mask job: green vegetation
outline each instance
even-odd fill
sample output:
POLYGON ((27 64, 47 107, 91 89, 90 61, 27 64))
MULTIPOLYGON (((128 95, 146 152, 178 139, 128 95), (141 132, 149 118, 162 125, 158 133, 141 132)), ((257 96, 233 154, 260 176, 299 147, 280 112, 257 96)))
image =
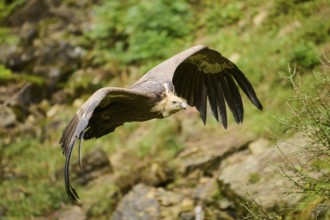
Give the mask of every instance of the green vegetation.
POLYGON ((60 206, 59 200, 65 196, 65 192, 62 190, 63 186, 61 182, 54 176, 57 168, 62 164, 61 158, 57 157, 53 158, 53 155, 58 153, 58 149, 53 147, 49 149, 50 144, 48 140, 42 143, 37 139, 22 135, 21 137, 16 139, 14 143, 7 145, 1 145, 1 165, 8 165, 5 167, 1 167, 2 173, 2 177, 0 191, 3 199, 0 200, 0 207, 5 208, 2 212, 8 213, 8 216, 24 218, 28 216, 40 216, 52 210, 57 210, 60 206), (16 163, 10 163, 13 159, 16 163), (30 207, 38 207, 34 209, 30 207))
MULTIPOLYGON (((330 187, 330 113, 330 105, 329 86, 330 80, 329 73, 329 64, 328 60, 323 65, 324 69, 320 72, 317 72, 310 76, 310 80, 306 82, 302 82, 300 76, 295 70, 291 70, 285 77, 288 82, 292 85, 292 94, 287 100, 287 105, 290 112, 286 117, 281 119, 281 121, 291 134, 299 133, 303 133, 309 137, 310 141, 304 146, 299 146, 300 151, 298 155, 302 158, 299 166, 292 165, 290 159, 284 155, 284 163, 279 165, 279 169, 284 176, 293 184, 294 188, 287 190, 287 194, 303 194, 302 198, 295 209, 287 212, 299 219, 305 219, 310 217, 312 212, 317 212, 318 218, 325 219, 330 216, 329 209, 330 187), (320 207, 318 212, 314 207, 320 207), (305 158, 310 158, 306 162, 305 158)), ((281 210, 271 211, 264 210, 258 202, 254 200, 252 205, 246 207, 249 212, 252 219, 282 219, 283 214, 281 210)), ((251 175, 251 184, 258 180, 257 175, 251 175)))
MULTIPOLYGON (((308 149, 302 149, 304 153, 316 155, 312 168, 317 172, 328 174, 330 169, 329 160, 329 145, 330 141, 329 116, 329 71, 322 71, 321 58, 329 53, 330 31, 329 7, 328 0, 262 1, 205 1, 167 0, 145 1, 132 0, 116 1, 104 0, 81 14, 93 11, 93 16, 88 27, 80 32, 72 30, 56 35, 52 39, 62 36, 66 40, 71 39, 86 51, 77 70, 64 76, 53 85, 56 94, 49 95, 50 99, 43 101, 44 106, 31 106, 24 109, 25 114, 20 125, 0 130, 0 196, 0 215, 27 218, 47 216, 69 203, 63 185, 62 173, 57 172, 62 170, 64 162, 58 142, 61 132, 81 102, 100 86, 129 86, 151 67, 170 56, 195 44, 205 44, 217 49, 225 56, 233 60, 248 77, 256 89, 259 97, 264 106, 264 112, 258 112, 245 97, 245 121, 238 129, 242 132, 252 132, 257 136, 272 139, 274 135, 284 138, 292 134, 288 130, 303 132, 307 131, 313 141, 308 149), (290 75, 289 81, 282 77, 288 70, 288 66, 298 71, 301 84, 297 83, 297 75, 290 75), (287 123, 279 123, 278 118, 291 118, 287 123), (285 102, 288 98, 295 98, 288 107, 285 102)), ((181 113, 174 117, 160 121, 154 120, 142 124, 132 123, 117 129, 115 134, 111 134, 101 139, 84 142, 83 154, 100 145, 110 155, 123 151, 123 172, 134 170, 135 163, 151 159, 162 163, 173 160, 178 152, 183 149, 185 141, 195 134, 193 129, 199 129, 207 137, 208 133, 222 128, 209 116, 207 128, 203 126, 199 119, 195 117, 190 118, 181 113), (182 129, 178 124, 188 121, 195 126, 182 129)), ((292 171, 300 180, 298 188, 304 197, 295 211, 300 214, 310 204, 321 204, 329 198, 329 175, 322 175, 317 178, 306 175, 305 168, 290 167, 292 171)), ((7 65, 0 63, 0 85, 5 86, 13 82, 28 82, 35 85, 52 84, 45 76, 14 69, 7 65)), ((1 26, 0 31, 0 46, 20 46, 19 27, 1 26)), ((0 5, 0 21, 6 19, 12 11, 25 1, 21 0, 11 1, 1 0, 0 5)), ((97 218, 103 214, 112 201, 94 201, 88 213, 89 217, 97 218)), ((82 193, 83 200, 96 191, 102 199, 111 197, 105 191, 116 192, 116 186, 108 186, 103 189, 90 189, 90 195, 82 193)), ((283 216, 289 212, 267 215, 265 210, 253 211, 251 216, 258 215, 262 219, 283 216)), ((256 174, 251 176, 251 183, 257 183, 260 177, 256 174)), ((50 24, 43 22, 45 26, 50 25, 55 31, 57 19, 50 24)), ((229 118, 229 127, 233 126, 234 120, 229 118)), ((77 191, 83 191, 82 186, 78 186, 77 191)), ((49 37, 45 30, 45 38, 49 37)))
MULTIPOLYGON (((266 1, 257 5, 254 1, 217 3, 210 1, 195 3, 190 5, 184 1, 173 1, 169 4, 163 0, 134 4, 135 1, 125 1, 125 5, 110 1, 106 1, 103 5, 95 7, 95 25, 92 31, 87 32, 86 36, 92 40, 97 40, 93 50, 94 61, 104 63, 108 60, 119 63, 119 65, 128 64, 134 65, 144 63, 140 68, 141 75, 154 65, 177 51, 183 50, 198 41, 198 37, 202 38, 204 43, 219 49, 226 57, 239 52, 238 66, 247 73, 252 82, 264 85, 261 89, 261 99, 267 104, 265 113, 261 115, 254 115, 256 121, 264 121, 266 128, 270 124, 274 125, 274 120, 271 116, 276 113, 271 110, 284 100, 289 91, 288 83, 280 77, 282 72, 286 72, 289 64, 294 66, 303 73, 317 67, 320 63, 320 48, 324 47, 329 38, 328 33, 330 22, 323 18, 327 12, 327 8, 322 8, 326 1, 300 1, 295 4, 280 2, 271 3, 266 1), (256 21, 259 16, 261 21, 256 21), (266 13, 263 19, 262 13, 266 13)), ((270 130, 277 133, 285 128, 278 124, 270 130)), ((260 124, 254 123, 258 126, 251 128, 258 132, 266 131, 264 128, 260 129, 260 124)), ((285 108, 275 109, 278 115, 285 114, 285 108)))
POLYGON ((101 54, 105 60, 115 59, 124 64, 135 63, 140 63, 144 61, 156 60, 170 55, 173 50, 180 44, 186 40, 192 29, 191 20, 191 13, 189 10, 189 5, 184 1, 157 0, 152 2, 144 1, 137 5, 135 0, 121 1, 123 2, 111 1, 105 1, 105 3, 95 8, 95 25, 90 32, 86 33, 87 37, 96 42, 94 49, 95 56, 99 59, 101 54), (153 47, 148 46, 153 44, 153 47), (108 48, 114 48, 111 50, 108 48))
POLYGON ((0 3, 0 23, 6 18, 10 16, 11 13, 13 13, 14 9, 21 5, 22 5, 27 1, 25 0, 17 0, 11 1, 1 0, 0 3))
POLYGON ((257 173, 252 173, 250 176, 249 181, 251 184, 256 183, 261 179, 261 176, 257 173))
POLYGON ((5 44, 14 45, 18 43, 18 39, 15 35, 10 33, 10 29, 5 27, 0 27, 0 45, 5 44))
POLYGON ((6 83, 13 81, 21 81, 28 82, 32 83, 36 85, 41 85, 45 83, 43 78, 34 75, 21 73, 22 74, 13 74, 13 72, 9 69, 4 66, 5 65, 0 64, 0 82, 4 82, 2 83, 8 82, 6 83))
MULTIPOLYGON (((289 104, 291 112, 291 117, 283 121, 293 133, 301 132, 305 133, 310 139, 310 143, 301 147, 300 155, 311 155, 312 159, 298 167, 292 166, 288 160, 285 165, 281 170, 295 185, 295 191, 304 195, 302 200, 299 204, 297 208, 302 218, 304 211, 309 209, 311 205, 315 206, 318 205, 327 207, 330 196, 330 112, 330 105, 329 86, 330 82, 329 71, 329 64, 327 60, 323 71, 315 73, 312 83, 302 85, 301 81, 293 80, 294 72, 287 77, 293 86, 293 100, 289 101, 290 103, 295 102, 294 105, 289 104)), ((330 213, 325 214, 330 216, 330 213)))

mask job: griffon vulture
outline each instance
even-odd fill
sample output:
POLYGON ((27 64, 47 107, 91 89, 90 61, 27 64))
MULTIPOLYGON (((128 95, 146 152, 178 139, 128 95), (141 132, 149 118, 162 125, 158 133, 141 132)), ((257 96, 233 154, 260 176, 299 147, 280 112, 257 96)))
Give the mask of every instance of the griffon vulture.
POLYGON ((243 122, 243 106, 241 97, 237 84, 258 109, 262 110, 262 107, 250 82, 237 66, 215 50, 211 49, 206 46, 198 45, 183 51, 165 61, 153 68, 128 89, 124 88, 108 87, 97 90, 80 108, 65 129, 60 140, 63 153, 66 157, 64 172, 65 186, 70 200, 74 203, 78 203, 78 196, 75 190, 71 187, 69 177, 69 166, 71 154, 76 141, 79 140, 78 156, 80 162, 80 150, 82 139, 98 138, 112 132, 118 127, 127 122, 139 121, 139 122, 157 118, 165 118, 181 110, 186 109, 187 105, 194 106, 200 113, 202 121, 205 125, 207 114, 207 98, 214 116, 218 122, 220 115, 222 124, 226 129, 227 123, 226 103, 231 111, 237 124, 243 122))

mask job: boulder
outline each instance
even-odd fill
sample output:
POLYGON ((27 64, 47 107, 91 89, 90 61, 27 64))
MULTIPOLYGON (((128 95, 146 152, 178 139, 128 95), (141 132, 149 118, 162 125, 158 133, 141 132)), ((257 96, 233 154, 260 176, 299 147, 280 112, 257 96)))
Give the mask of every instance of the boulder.
MULTIPOLYGON (((108 175, 112 173, 112 166, 108 158, 106 153, 102 150, 98 148, 96 148, 87 154, 83 156, 82 160, 82 164, 83 170, 80 169, 79 161, 71 161, 73 162, 71 166, 70 176, 71 180, 72 180, 82 185, 86 185, 87 184, 91 181, 103 175, 108 175)), ((63 169, 61 169, 57 171, 57 176, 60 178, 63 174, 63 169)))
POLYGON ((253 135, 240 135, 237 131, 232 130, 227 133, 220 136, 218 135, 213 137, 211 134, 209 138, 203 138, 196 141, 192 141, 188 142, 187 147, 180 153, 179 158, 181 161, 181 171, 186 175, 192 172, 197 169, 202 170, 206 172, 212 172, 213 170, 217 170, 222 160, 227 157, 227 156, 247 147, 248 143, 253 140, 253 135))
POLYGON ((161 187, 157 188, 148 186, 144 184, 138 184, 122 199, 113 214, 111 220, 155 220, 160 219, 164 220, 181 219, 194 219, 195 215, 195 208, 194 201, 190 198, 174 192, 168 191, 161 187))
POLYGON ((6 106, 2 105, 0 107, 0 119, 1 117, 0 124, 0 131, 3 128, 8 128, 6 127, 13 126, 17 122, 15 112, 10 108, 6 106))
POLYGON ((290 164, 290 166, 300 166, 301 161, 308 161, 308 156, 299 154, 301 147, 305 145, 309 141, 307 137, 301 134, 298 134, 286 141, 279 141, 275 146, 268 147, 268 141, 259 141, 243 151, 239 152, 224 160, 220 166, 218 179, 220 185, 224 192, 231 200, 235 201, 235 197, 239 198, 236 203, 241 203, 242 200, 253 201, 257 201, 263 208, 268 209, 278 207, 293 207, 301 197, 299 194, 287 194, 288 189, 292 190, 294 187, 294 183, 287 178, 282 171, 290 164), (263 143, 266 146, 259 146, 263 143))
POLYGON ((155 197, 156 189, 142 184, 138 184, 140 185, 135 186, 132 191, 125 196, 121 201, 114 212, 111 219, 114 220, 155 220, 160 219, 160 205, 158 201, 155 197))

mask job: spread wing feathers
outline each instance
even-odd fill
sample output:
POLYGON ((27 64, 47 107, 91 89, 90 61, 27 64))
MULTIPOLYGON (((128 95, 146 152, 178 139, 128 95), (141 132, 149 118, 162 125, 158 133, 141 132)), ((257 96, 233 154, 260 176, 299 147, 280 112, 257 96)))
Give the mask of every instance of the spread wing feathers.
MULTIPOLYGON (((92 124, 99 124, 101 127, 102 121, 95 121, 94 116, 98 114, 102 110, 106 111, 106 115, 113 115, 112 108, 116 111, 118 110, 117 103, 129 103, 128 106, 132 103, 144 103, 150 99, 149 95, 134 90, 119 88, 110 87, 97 90, 81 107, 65 129, 60 140, 63 154, 66 155, 64 174, 65 184, 66 190, 71 201, 75 204, 77 204, 79 198, 75 190, 71 187, 69 177, 69 167, 72 151, 78 138, 79 141, 79 149, 78 154, 80 163, 80 150, 82 139, 88 139, 94 137, 99 137, 113 131, 118 126, 125 122, 125 118, 118 116, 121 123, 114 123, 113 126, 115 126, 102 131, 100 135, 97 126, 91 127, 92 124), (86 131, 86 138, 84 135, 86 131)), ((134 114, 136 110, 132 109, 129 113, 134 114)), ((122 108, 122 105, 118 106, 122 108)), ((136 114, 140 114, 137 111, 136 114)), ((118 120, 118 118, 114 120, 118 120)))
POLYGON ((226 102, 233 115, 236 122, 239 123, 243 121, 244 110, 241 96, 238 87, 239 86, 251 101, 258 109, 262 110, 262 106, 258 99, 254 90, 250 82, 234 63, 233 63, 216 51, 202 46, 196 46, 183 52, 166 61, 175 63, 176 70, 167 74, 172 77, 172 80, 176 93, 187 100, 188 104, 196 107, 199 112, 204 123, 206 122, 207 112, 207 100, 208 100, 214 117, 218 120, 220 115, 222 123, 225 128, 227 127, 227 123, 226 102), (192 52, 189 54, 189 50, 192 52))

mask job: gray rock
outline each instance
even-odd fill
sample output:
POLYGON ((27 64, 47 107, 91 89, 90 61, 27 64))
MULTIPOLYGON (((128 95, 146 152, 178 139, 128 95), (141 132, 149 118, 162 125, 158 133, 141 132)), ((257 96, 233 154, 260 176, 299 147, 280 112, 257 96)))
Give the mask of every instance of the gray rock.
POLYGON ((298 194, 287 195, 285 192, 294 187, 293 183, 279 171, 280 168, 286 166, 286 160, 290 160, 291 165, 298 166, 301 161, 307 161, 306 156, 299 155, 298 153, 302 146, 308 142, 308 138, 300 134, 299 134, 288 140, 280 142, 276 145, 263 150, 263 151, 256 154, 248 150, 242 151, 232 156, 222 162, 219 172, 219 182, 227 192, 231 191, 234 195, 231 196, 257 201, 266 209, 278 206, 284 206, 289 207, 295 205, 300 197, 298 194))
MULTIPOLYGON (((82 157, 82 164, 83 170, 80 169, 79 161, 73 161, 70 172, 70 179, 82 185, 85 185, 103 175, 108 175, 112 173, 112 166, 108 158, 106 153, 102 150, 98 148, 95 148, 90 152, 82 157)), ((63 172, 63 168, 62 168, 58 170, 57 169, 56 176, 58 178, 62 178, 63 172)))
POLYGON ((160 205, 158 201, 155 196, 156 189, 142 184, 139 184, 133 188, 133 190, 124 197, 113 214, 111 219, 114 220, 155 220, 160 219, 160 205))
POLYGON ((102 150, 98 148, 96 148, 84 156, 83 155, 82 161, 83 171, 80 170, 79 162, 77 160, 74 164, 73 162, 72 171, 72 179, 83 185, 85 185, 89 182, 103 175, 109 174, 112 173, 112 166, 107 156, 107 153, 102 150))
POLYGON ((10 108, 6 106, 0 105, 0 128, 5 128, 14 125, 16 122, 16 116, 13 110, 10 108))
POLYGON ((199 169, 210 172, 213 170, 217 170, 222 160, 229 155, 247 146, 247 144, 253 140, 253 135, 239 135, 237 132, 233 131, 231 133, 226 135, 206 138, 188 143, 188 146, 184 150, 179 156, 179 158, 182 162, 181 170, 184 174, 188 174, 197 169, 199 169))
POLYGON ((267 140, 263 138, 256 140, 249 144, 248 148, 251 152, 252 154, 256 155, 261 153, 268 149, 268 148, 270 145, 270 141, 267 140))
POLYGON ((111 220, 155 220, 160 219, 164 220, 183 219, 194 219, 196 215, 194 202, 192 198, 183 195, 177 192, 168 191, 162 188, 156 188, 144 185, 145 184, 138 184, 122 199, 112 216, 111 220))
POLYGON ((49 7, 48 2, 50 1, 40 0, 30 0, 25 3, 18 6, 13 14, 9 16, 8 21, 9 24, 13 26, 20 26, 24 24, 26 22, 37 22, 42 18, 48 15, 49 15, 49 7))
POLYGON ((24 45, 29 46, 27 45, 32 44, 33 40, 38 36, 38 29, 37 25, 29 22, 25 22, 19 32, 19 35, 21 39, 24 44, 24 45))

